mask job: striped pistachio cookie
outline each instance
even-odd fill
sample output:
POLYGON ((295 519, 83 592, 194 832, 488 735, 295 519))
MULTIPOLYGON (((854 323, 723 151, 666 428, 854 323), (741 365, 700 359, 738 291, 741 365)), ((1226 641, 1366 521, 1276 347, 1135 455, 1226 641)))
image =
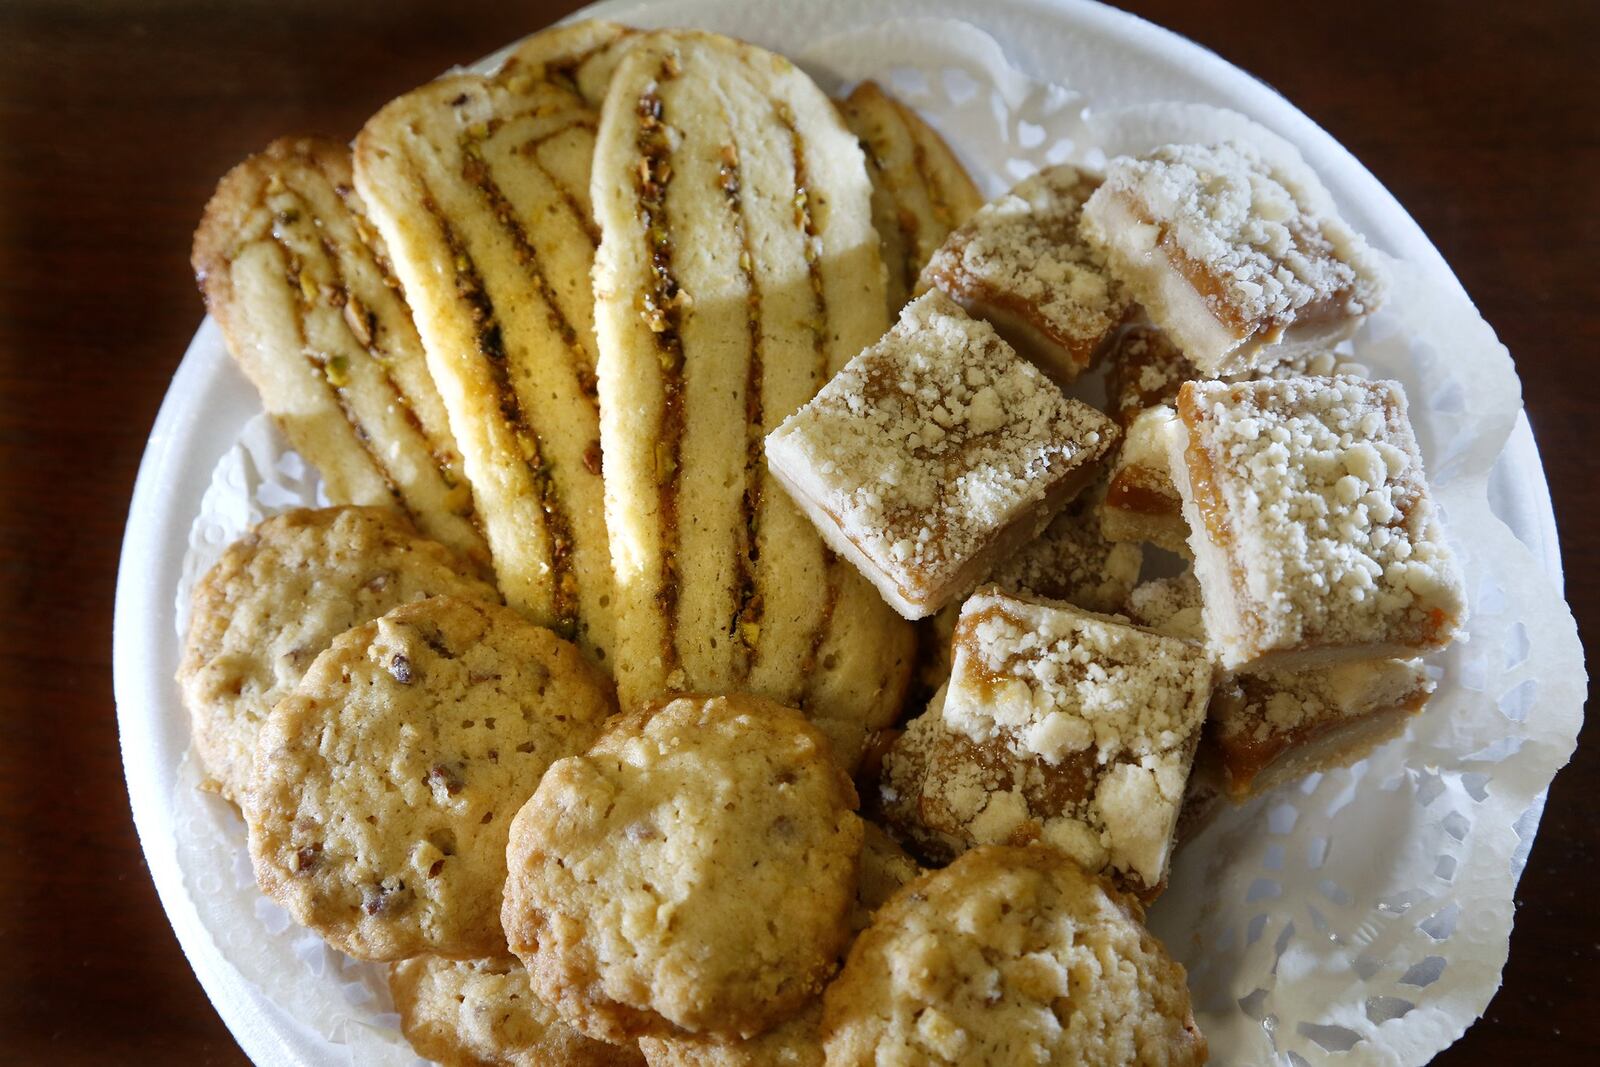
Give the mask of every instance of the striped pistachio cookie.
POLYGON ((1207 1045, 1193 1022, 1184 970, 1144 928, 1139 906, 1050 847, 982 846, 964 854, 949 866, 907 884, 884 906, 853 945, 846 965, 824 995, 823 1041, 829 1066, 958 1064, 982 1067, 1028 1063, 1187 1065, 1205 1062, 1207 1045))
POLYGON ((437 597, 402 607, 342 634, 320 655, 293 692, 279 702, 262 730, 252 787, 243 804, 256 878, 264 892, 335 947, 359 959, 396 960, 425 953, 464 959, 506 953, 499 917, 510 821, 552 761, 585 749, 615 706, 609 681, 571 644, 504 607, 450 597, 437 597))
POLYGON ((404 1034, 419 1055, 448 1067, 546 1067, 555 1063, 567 1067, 635 1067, 645 1062, 637 1049, 588 1039, 566 1025, 533 996, 523 964, 511 957, 451 960, 435 956, 419 956, 391 965, 388 984, 404 1034))
POLYGON ((588 1036, 619 1042, 645 1036, 705 1035, 721 1039, 753 1036, 798 1013, 836 968, 847 939, 863 833, 851 782, 833 760, 826 739, 798 713, 759 698, 687 696, 642 707, 615 720, 586 754, 554 763, 512 825, 503 921, 512 951, 527 963, 537 995, 588 1036))
POLYGON ((194 748, 209 787, 238 803, 248 786, 258 731, 274 704, 295 685, 319 653, 341 632, 403 604, 441 593, 497 601, 498 595, 467 561, 436 542, 427 540, 398 512, 373 506, 294 510, 266 520, 232 545, 194 588, 183 659, 177 677, 191 720, 194 748))
POLYGON ((886 327, 884 275, 871 213, 871 188, 862 151, 830 102, 803 72, 781 57, 718 35, 677 31, 640 35, 613 74, 596 144, 593 197, 601 237, 594 278, 607 519, 616 579, 617 678, 623 706, 677 692, 752 692, 803 710, 828 734, 844 764, 854 766, 868 733, 888 723, 899 709, 912 658, 912 634, 850 566, 832 556, 811 524, 774 482, 762 457, 762 438, 886 327))
POLYGON ((448 75, 391 102, 369 121, 355 142, 355 180, 389 249, 414 312, 429 366, 455 430, 506 601, 530 618, 578 642, 592 657, 605 662, 612 646, 612 581, 603 502, 591 268, 598 239, 588 195, 597 114, 583 92, 602 93, 606 54, 628 36, 619 25, 583 23, 534 35, 492 76, 448 75))
POLYGON ((396 507, 409 515, 423 532, 486 566, 488 553, 443 404, 427 370, 415 326, 388 263, 387 252, 353 186, 349 147, 326 138, 281 138, 228 172, 209 203, 194 238, 192 262, 209 310, 222 329, 230 352, 259 392, 266 409, 296 448, 322 475, 328 498, 334 503, 396 507))
POLYGON ((965 222, 983 203, 983 198, 961 163, 945 142, 916 112, 885 92, 875 81, 867 80, 858 85, 840 104, 841 113, 863 148, 872 184, 872 214, 886 271, 886 305, 890 319, 895 319, 916 289, 919 275, 951 230, 965 222))

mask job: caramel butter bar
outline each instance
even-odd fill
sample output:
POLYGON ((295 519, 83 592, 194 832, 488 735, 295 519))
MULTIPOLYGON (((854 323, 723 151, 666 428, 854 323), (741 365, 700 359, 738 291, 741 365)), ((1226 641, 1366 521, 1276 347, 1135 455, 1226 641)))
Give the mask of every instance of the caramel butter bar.
POLYGON ((933 290, 909 304, 895 328, 847 364, 814 398, 767 437, 766 450, 771 471, 839 553, 854 563, 898 612, 910 619, 925 617, 974 586, 999 560, 1036 535, 1055 513, 1093 478, 1097 465, 1116 441, 1116 425, 1087 405, 1067 398, 986 324, 972 319, 944 294, 933 290))
POLYGON ((1466 609, 1462 583, 1434 510, 1401 386, 1396 382, 1304 377, 1243 383, 1191 382, 1183 386, 1169 437, 1169 458, 1183 503, 1212 653, 1226 670, 1292 669, 1344 661, 1413 656, 1447 646, 1461 626, 1466 609))
POLYGON ((1079 235, 1080 215, 1100 180, 1069 165, 1058 165, 1027 178, 1002 197, 981 207, 966 223, 952 232, 924 269, 920 287, 938 287, 973 315, 991 323, 1006 341, 1064 388, 1096 361, 1135 307, 1125 288, 1106 271, 1102 256, 1079 235))
POLYGON ((1348 336, 1384 299, 1387 271, 1363 239, 1339 218, 1325 189, 1298 160, 1272 159, 1250 144, 1227 142, 1216 145, 1168 145, 1140 158, 1120 157, 1108 164, 1106 180, 1083 207, 1082 232, 1089 242, 1105 254, 1111 270, 1198 369, 1208 375, 1235 374, 1302 347, 1327 347, 1348 336))
POLYGON ((1183 514, 1181 499, 1172 481, 1167 440, 1170 424, 1176 417, 1171 407, 1160 404, 1140 412, 1128 425, 1108 485, 1102 513, 1102 527, 1105 537, 1114 542, 1148 542, 1178 554, 1189 555, 1188 527, 1183 514))
MULTIPOLYGON (((1237 802, 1307 773, 1347 765, 1367 756, 1374 748, 1401 732, 1409 718, 1423 708, 1436 686, 1419 659, 1380 659, 1298 671, 1268 671, 1238 674, 1218 681, 1199 760, 1217 769, 1218 789, 1237 802)), ((1179 576, 1145 582, 1132 591, 1125 612, 1137 622, 1163 632, 1201 642, 1205 640, 1200 590, 1191 571, 1179 576)))
POLYGON ((1172 839, 1211 690, 1212 668, 1198 645, 1055 602, 1006 594, 988 586, 967 601, 955 632, 953 669, 947 688, 924 715, 915 720, 886 756, 884 798, 887 813, 896 826, 936 857, 947 858, 975 844, 1042 840, 1065 850, 1091 870, 1103 870, 1140 895, 1153 895, 1165 881, 1172 839))

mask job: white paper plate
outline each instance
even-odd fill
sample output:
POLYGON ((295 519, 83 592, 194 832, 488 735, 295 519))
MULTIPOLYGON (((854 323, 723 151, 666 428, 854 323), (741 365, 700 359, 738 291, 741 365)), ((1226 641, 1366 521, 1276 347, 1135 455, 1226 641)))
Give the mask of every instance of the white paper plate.
MULTIPOLYGON (((1388 932, 1356 915, 1345 930, 1334 912, 1345 889, 1324 878, 1329 903, 1301 918, 1301 936, 1332 942, 1334 949, 1300 952, 1293 943, 1294 921, 1264 911, 1243 929, 1222 929, 1212 964, 1189 965, 1213 990, 1229 983, 1216 966, 1237 967, 1242 975, 1267 963, 1279 984, 1292 977, 1298 993, 1352 1003, 1356 1014, 1284 1018, 1296 997, 1275 1008, 1270 987, 1199 1008, 1215 1051, 1235 1050, 1224 1062, 1305 1062, 1354 1043, 1350 1061, 1415 1063, 1452 1040, 1486 1005, 1504 961, 1512 890, 1537 822, 1545 786, 1572 748, 1582 703, 1581 649, 1560 595, 1561 569, 1548 489, 1507 361, 1439 255, 1408 215, 1358 162, 1270 88, 1193 44, 1126 14, 1089 3, 1028 0, 751 3, 734 0, 604 3, 586 12, 645 26, 684 25, 723 30, 799 57, 825 83, 912 66, 932 39, 992 73, 1005 60, 1025 77, 996 75, 999 91, 991 101, 956 79, 935 87, 947 102, 966 95, 972 107, 1054 114, 1087 98, 1100 115, 1159 101, 1209 105, 1242 113, 1294 144, 1321 175, 1351 222, 1413 271, 1450 322, 1428 325, 1437 349, 1407 387, 1436 394, 1441 447, 1427 450, 1436 477, 1454 467, 1488 483, 1487 507, 1452 516, 1516 535, 1494 543, 1496 586, 1472 591, 1479 611, 1522 595, 1538 619, 1521 630, 1538 636, 1537 663, 1559 665, 1567 678, 1539 676, 1539 719, 1516 744, 1529 750, 1507 788, 1521 804, 1477 809, 1497 822, 1465 840, 1506 858, 1479 888, 1492 902, 1450 978, 1460 992, 1437 997, 1351 996, 1350 983, 1395 981, 1438 969, 1425 960, 1400 974, 1394 950, 1419 925, 1432 937, 1444 911, 1414 913, 1406 931, 1388 932), (994 39, 887 21, 900 16, 964 18, 994 39), (1480 353, 1493 381, 1460 381, 1448 357, 1456 350, 1480 353), (1042 91, 1026 78, 1066 82, 1073 92, 1042 91), (1473 403, 1490 386, 1500 397, 1480 410, 1473 403), (1350 961, 1352 978, 1328 961, 1350 961)), ((260 407, 254 393, 228 360, 217 328, 208 319, 194 337, 156 419, 135 486, 119 574, 114 635, 115 684, 125 769, 136 824, 161 901, 202 986, 246 1053, 258 1063, 339 1063, 405 1057, 390 1035, 364 1020, 334 1040, 288 1015, 239 970, 236 944, 242 931, 261 916, 242 913, 223 930, 213 908, 196 906, 207 889, 184 876, 174 799, 190 740, 173 675, 179 656, 174 607, 191 531, 215 467, 260 407)), ((1360 769, 1248 808, 1196 845, 1230 857, 1240 844, 1218 836, 1260 823, 1260 836, 1280 835, 1250 854, 1250 864, 1276 870, 1299 812, 1315 799, 1319 818, 1332 819, 1348 802, 1360 769)), ((1472 776, 1417 766, 1402 751, 1369 790, 1412 790, 1428 825, 1454 835, 1464 816, 1440 813, 1435 798, 1485 787, 1472 776)), ((1154 912, 1153 923, 1183 957, 1182 932, 1201 922, 1194 909, 1215 908, 1194 894, 1154 912)), ((1029 122, 1001 119, 1000 143, 1016 136, 1022 156, 1032 133, 1029 122)), ((1170 893, 1217 872, 1186 859, 1170 893)), ((1430 897, 1389 895, 1373 905, 1401 913, 1430 897)), ((325 962, 309 961, 306 982, 338 984, 325 962)), ((1244 894, 1275 883, 1229 868, 1244 894)), ((1483 670, 1483 643, 1450 669, 1483 670)), ((1446 749, 1449 743, 1407 738, 1422 756, 1446 749)), ((1167 112, 1151 112, 1152 127, 1176 120, 1167 112)))

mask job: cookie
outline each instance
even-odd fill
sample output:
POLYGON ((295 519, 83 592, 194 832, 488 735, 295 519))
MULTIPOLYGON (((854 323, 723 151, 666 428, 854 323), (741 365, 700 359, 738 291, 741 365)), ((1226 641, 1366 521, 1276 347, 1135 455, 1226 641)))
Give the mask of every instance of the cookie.
MULTIPOLYGON (((754 1038, 724 1041, 695 1037, 666 1038, 644 1037, 638 1043, 650 1067, 822 1067, 824 1056, 820 1033, 821 997, 813 999, 800 1013, 754 1038)), ((922 868, 884 830, 866 821, 856 895, 850 915, 852 935, 869 926, 873 915, 900 887, 922 874, 922 868)))
POLYGON ((755 1037, 721 1042, 700 1037, 668 1038, 643 1037, 638 1042, 648 1067, 824 1067, 825 1059, 820 1033, 822 1010, 821 998, 812 999, 800 1013, 755 1037))
POLYGON ((989 846, 967 852, 948 867, 907 885, 887 904, 853 946, 846 965, 824 996, 823 1038, 829 1067, 858 1065, 1067 1063, 1089 1065, 1204 1063, 1206 1043, 1193 1023, 1184 971, 1144 929, 1136 906, 1052 848, 989 846))
POLYGON ((294 510, 266 520, 230 547, 194 588, 184 657, 177 677, 192 723, 194 747, 209 786, 238 803, 248 784, 259 728, 277 700, 290 690, 317 656, 340 633, 400 605, 441 593, 498 601, 498 594, 469 564, 438 543, 424 539, 402 515, 376 506, 294 510))
POLYGON ((389 268, 388 252, 368 221, 365 205, 352 188, 350 149, 341 140, 285 136, 233 168, 220 182, 195 235, 191 259, 210 314, 221 328, 230 353, 260 394, 262 404, 301 456, 318 469, 330 502, 392 507, 407 513, 424 533, 483 564, 490 558, 443 403, 428 370, 410 311, 389 268))
POLYGON ((498 918, 510 821, 552 761, 586 748, 615 707, 610 684, 572 645, 507 608, 448 596, 404 606, 342 635, 315 661, 300 684, 275 707, 261 733, 255 774, 244 805, 256 878, 265 893, 340 950, 362 959, 394 960, 428 952, 460 959, 506 953, 498 918))
POLYGON ((449 1067, 478 1067, 484 1065, 527 1067, 561 1064, 570 1067, 631 1067, 645 1062, 636 1049, 586 1039, 565 1024, 531 994, 525 969, 515 958, 501 957, 458 961, 422 955, 393 965, 389 972, 389 986, 403 1033, 419 1055, 449 1067))
POLYGON ((643 33, 616 68, 596 137, 592 193, 601 242, 593 267, 606 519, 615 571, 616 678, 624 707, 682 692, 749 692, 805 711, 829 736, 842 763, 854 765, 869 735, 897 716, 911 664, 912 634, 844 559, 831 553, 814 527, 780 489, 762 456, 762 439, 886 327, 884 280, 864 155, 832 104, 803 71, 782 57, 719 35, 689 31, 643 33))
POLYGON ((588 1036, 620 1042, 640 1036, 706 1035, 723 1038, 755 1035, 797 1012, 834 970, 846 941, 863 831, 851 782, 833 761, 826 737, 794 711, 747 694, 724 697, 689 696, 645 706, 616 720, 585 755, 555 762, 512 825, 503 921, 512 951, 527 963, 537 995, 588 1036))

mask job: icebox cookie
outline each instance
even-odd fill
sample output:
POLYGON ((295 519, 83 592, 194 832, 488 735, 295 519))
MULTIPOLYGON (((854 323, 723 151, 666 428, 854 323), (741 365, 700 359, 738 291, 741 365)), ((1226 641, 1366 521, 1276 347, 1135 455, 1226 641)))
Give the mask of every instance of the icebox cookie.
POLYGON ((1466 609, 1463 586, 1432 503, 1403 391, 1397 382, 1305 377, 1244 383, 1190 382, 1182 388, 1168 439, 1173 477, 1182 499, 1203 600, 1203 620, 1213 654, 1228 670, 1292 669, 1352 660, 1413 656, 1448 646, 1463 622, 1466 609))
POLYGON ((455 961, 435 956, 419 956, 391 965, 388 982, 404 1035, 419 1055, 449 1067, 545 1067, 554 1063, 571 1067, 631 1067, 645 1062, 638 1049, 588 1039, 560 1021, 556 1014, 533 997, 523 965, 512 956, 455 961))
POLYGON ((1341 220, 1316 176, 1299 159, 1273 158, 1248 143, 1226 142, 1216 145, 1167 145, 1139 158, 1119 157, 1108 163, 1106 179, 1083 207, 1082 232, 1106 256, 1111 270, 1199 370, 1208 375, 1236 374, 1295 350, 1330 346, 1350 334, 1383 302, 1388 271, 1362 237, 1341 220))
POLYGON ((191 260, 209 312, 222 328, 231 354, 261 395, 262 404, 298 452, 319 471, 332 503, 396 507, 412 515, 423 532, 482 564, 490 559, 443 403, 429 373, 409 309, 390 270, 387 250, 368 220, 366 206, 353 188, 349 146, 329 138, 283 137, 235 167, 220 182, 195 235, 191 260))
POLYGON ((591 273, 597 239, 588 192, 595 147, 596 104, 630 31, 609 22, 584 21, 539 32, 517 46, 494 75, 450 73, 393 100, 368 121, 354 143, 354 181, 386 243, 458 444, 505 600, 532 620, 572 638, 600 662, 613 648, 613 584, 604 511, 591 273))
POLYGON ((232 801, 241 802, 251 774, 257 735, 272 706, 291 688, 334 637, 403 603, 443 594, 499 601, 499 595, 467 562, 439 543, 424 539, 400 513, 372 506, 293 510, 264 521, 231 546, 194 588, 183 659, 177 677, 191 720, 195 750, 209 785, 232 801))
POLYGON ((1184 970, 1142 926, 1139 908, 1052 848, 991 846, 971 850, 949 866, 907 885, 887 904, 853 946, 844 969, 825 994, 823 1032, 829 1067, 959 1064, 971 1067, 1024 1063, 1182 1065, 1203 1063, 1207 1047, 1192 1018, 1184 970))
POLYGON ((615 706, 610 682, 572 645, 503 606, 438 596, 397 610, 339 636, 273 711, 261 733, 254 779, 243 804, 256 876, 264 892, 336 947, 359 959, 394 960, 424 953, 466 958, 506 953, 498 918, 510 821, 552 761, 586 747, 615 706))
POLYGON ((714 1035, 720 1039, 755 1035, 797 1012, 834 970, 846 942, 863 833, 853 786, 833 760, 826 738, 798 713, 756 697, 687 696, 642 707, 615 720, 586 754, 556 762, 512 824, 503 919, 512 950, 528 965, 536 994, 587 1035, 619 1042, 642 1036, 714 1035))
POLYGON ((1038 172, 980 209, 949 236, 924 270, 920 284, 939 288, 976 317, 989 321, 1006 341, 1064 388, 1095 362, 1135 306, 1123 286, 1106 271, 1103 257, 1078 234, 1082 208, 1099 184, 1099 179, 1064 163, 1038 172))
POLYGON ((913 634, 850 565, 829 552, 818 532, 775 483, 761 455, 763 438, 886 328, 884 273, 871 211, 872 189, 861 149, 833 104, 803 71, 781 56, 723 36, 690 30, 643 34, 616 68, 597 134, 591 199, 602 240, 594 264, 600 428, 617 639, 612 665, 624 707, 680 692, 749 692, 804 711, 830 738, 841 761, 852 766, 870 733, 889 724, 898 712, 911 664, 913 634))
POLYGON ((916 286, 920 272, 954 226, 961 224, 983 204, 981 195, 949 145, 910 108, 886 93, 876 82, 867 79, 838 104, 842 116, 860 142, 872 184, 872 215, 886 272, 887 309, 891 318, 896 317, 916 286))
POLYGON ((1116 425, 1089 406, 1071 399, 1016 353, 986 324, 973 319, 941 292, 930 291, 907 306, 895 328, 851 361, 818 395, 767 436, 766 454, 773 473, 837 552, 853 562, 896 610, 911 620, 931 614, 981 580, 994 562, 1033 538, 1094 476, 1097 463, 1115 443, 1116 425))

